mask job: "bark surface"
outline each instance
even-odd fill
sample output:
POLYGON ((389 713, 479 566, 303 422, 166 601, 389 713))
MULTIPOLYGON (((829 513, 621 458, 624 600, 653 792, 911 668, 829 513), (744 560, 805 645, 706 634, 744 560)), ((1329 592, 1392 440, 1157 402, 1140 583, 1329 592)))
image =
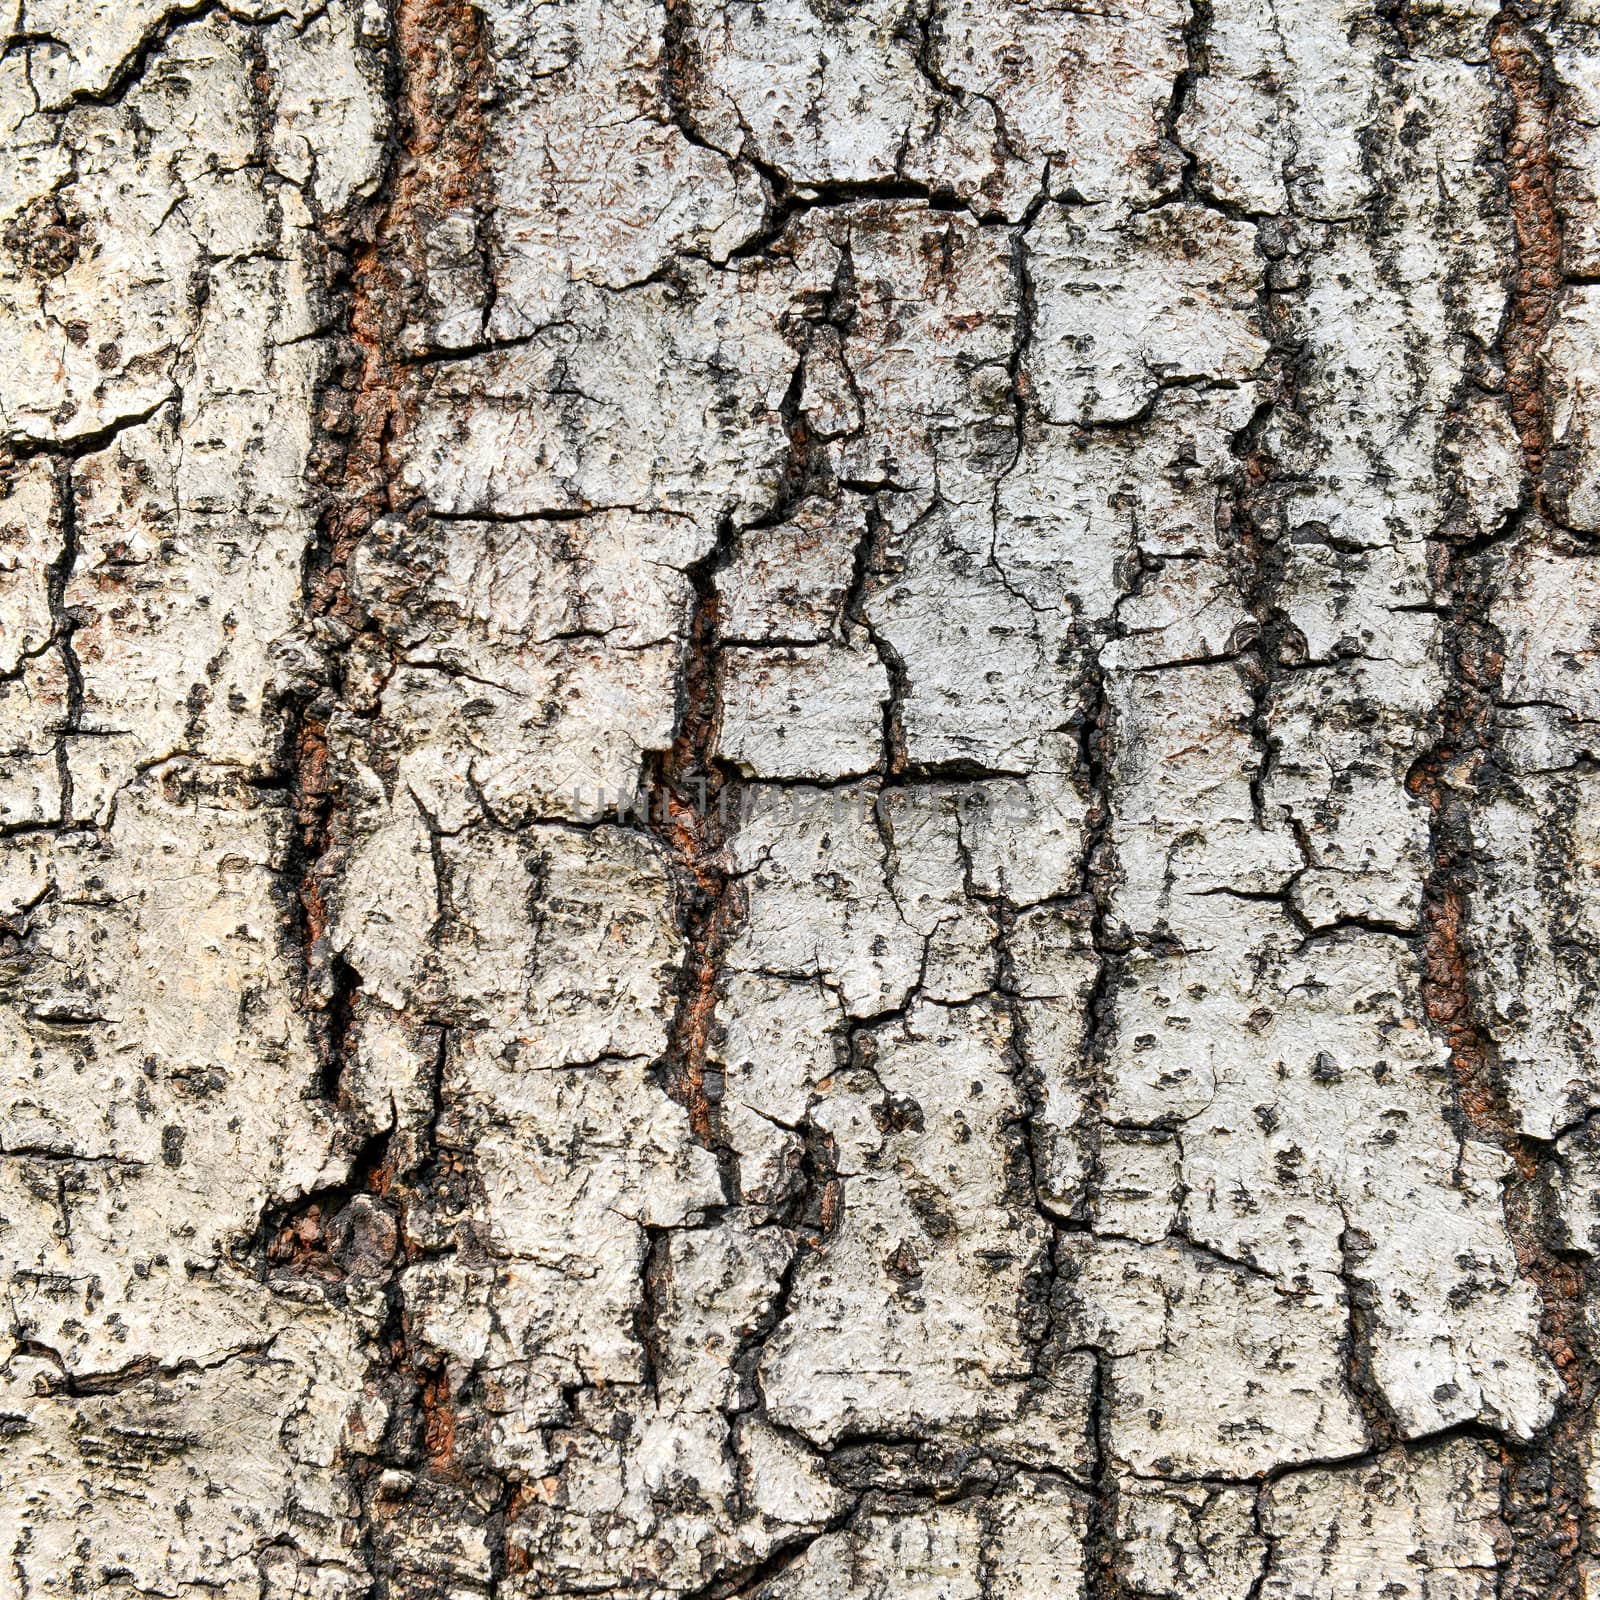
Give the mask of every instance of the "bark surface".
POLYGON ((1572 1600, 1599 1595, 1600 893, 1600 4, 1574 0, 6 0, 0 118, 0 1595, 329 1600, 1572 1600))

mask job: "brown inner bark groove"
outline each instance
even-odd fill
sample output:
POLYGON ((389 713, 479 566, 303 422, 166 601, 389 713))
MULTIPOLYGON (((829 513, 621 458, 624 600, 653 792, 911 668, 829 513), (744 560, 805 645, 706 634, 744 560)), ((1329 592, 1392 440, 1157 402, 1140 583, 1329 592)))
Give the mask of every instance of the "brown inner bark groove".
MULTIPOLYGON (((1455 1103, 1463 1134, 1504 1148, 1514 1167, 1504 1195, 1506 1216, 1520 1271, 1537 1288, 1541 1303, 1541 1346, 1566 1386, 1552 1422, 1529 1447, 1503 1446, 1502 1508, 1513 1541, 1498 1591, 1511 1600, 1564 1600, 1584 1593, 1584 1458, 1598 1390, 1586 1312, 1594 1288, 1582 1260, 1562 1248, 1551 1170, 1555 1147, 1524 1134, 1501 1077, 1495 1044, 1481 1018, 1465 936, 1477 883, 1472 817, 1477 795, 1495 784, 1495 723, 1504 661, 1503 642, 1489 617, 1497 586, 1493 550, 1456 545, 1443 548, 1439 584, 1448 605, 1446 630, 1448 675, 1437 746, 1413 770, 1409 786, 1431 809, 1434 863, 1424 891, 1421 950, 1424 1010, 1449 1047, 1455 1103)), ((1563 284, 1562 239, 1550 142, 1555 114, 1547 46, 1521 5, 1506 5, 1489 27, 1489 56, 1506 105, 1501 137, 1515 252, 1501 346, 1506 394, 1534 492, 1518 523, 1542 514, 1549 449, 1549 405, 1543 351, 1563 284)))
MULTIPOLYGON (((382 187, 344 228, 344 268, 330 288, 348 329, 333 353, 319 411, 319 451, 313 463, 326 489, 320 543, 311 553, 304 581, 311 634, 326 643, 330 670, 324 689, 301 705, 291 727, 293 788, 299 832, 295 853, 312 1005, 320 1016, 325 1085, 337 1108, 349 1112, 340 1087, 360 999, 361 976, 327 950, 326 880, 336 872, 344 804, 328 741, 329 720, 337 709, 354 710, 345 690, 345 663, 354 644, 378 658, 394 656, 348 591, 349 564, 377 518, 409 511, 393 456, 427 388, 428 367, 406 353, 404 330, 418 318, 423 240, 451 210, 485 214, 492 181, 486 161, 487 125, 480 90, 488 71, 483 19, 471 0, 394 0, 390 68, 395 120, 382 187)), ((473 1182, 469 1155, 439 1146, 440 1084, 452 1036, 442 1018, 424 1027, 437 1038, 431 1122, 416 1136, 399 1142, 394 1124, 363 1139, 346 1184, 332 1195, 316 1194, 289 1211, 268 1251, 268 1258, 337 1282, 344 1270, 329 1254, 330 1228, 353 1197, 371 1196, 387 1219, 392 1251, 383 1288, 390 1308, 374 1357, 373 1380, 392 1408, 389 1429, 375 1452, 352 1463, 360 1502, 362 1551, 384 1592, 401 1593, 409 1580, 395 1568, 388 1527, 412 1512, 503 1527, 511 1488, 458 1446, 458 1404, 442 1367, 419 1346, 402 1310, 399 1267, 423 1254, 411 1219, 473 1182)), ((503 1535, 490 1539, 496 1571, 508 1569, 503 1535)))

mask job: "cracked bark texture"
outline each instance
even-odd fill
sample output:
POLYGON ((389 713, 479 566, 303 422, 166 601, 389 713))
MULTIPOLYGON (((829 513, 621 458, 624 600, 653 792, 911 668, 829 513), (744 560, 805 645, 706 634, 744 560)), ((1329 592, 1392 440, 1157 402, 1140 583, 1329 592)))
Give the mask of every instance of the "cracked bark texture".
POLYGON ((1046 1600, 1569 1600, 1600 1595, 1595 1272, 1600 1210, 1600 5, 1567 0, 7 0, 0 70, 0 1154, 0 1595, 333 1600, 1046 1600))

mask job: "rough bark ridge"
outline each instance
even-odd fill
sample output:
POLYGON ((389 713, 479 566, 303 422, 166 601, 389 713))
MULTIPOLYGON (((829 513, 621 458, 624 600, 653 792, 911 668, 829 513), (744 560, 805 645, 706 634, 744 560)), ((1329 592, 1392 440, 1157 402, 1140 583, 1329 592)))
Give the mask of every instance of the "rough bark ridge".
POLYGON ((0 1594, 698 1600, 1280 1600, 1600 1594, 1596 1259, 1600 1235, 1600 12, 1590 0, 1133 0, 1115 7, 1007 0, 13 0, 0 65, 0 1029, 9 1090, 0 1111, 0 1594))

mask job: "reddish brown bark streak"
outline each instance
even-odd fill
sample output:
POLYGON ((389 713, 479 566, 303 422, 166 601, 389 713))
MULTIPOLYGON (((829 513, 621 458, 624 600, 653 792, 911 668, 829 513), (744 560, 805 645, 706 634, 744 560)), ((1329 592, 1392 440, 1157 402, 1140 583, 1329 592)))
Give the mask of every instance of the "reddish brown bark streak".
MULTIPOLYGON (((348 284, 349 345, 337 356, 334 380, 324 392, 318 420, 324 436, 320 467, 330 487, 323 540, 307 578, 307 608, 310 615, 359 632, 363 624, 347 592, 347 568, 354 551, 376 518, 396 507, 398 476, 392 451, 415 412, 421 380, 402 360, 405 330, 417 311, 418 286, 424 282, 422 239, 449 210, 481 204, 487 180, 484 166, 485 122, 477 90, 487 66, 476 9, 462 0, 411 0, 396 7, 394 64, 399 76, 398 147, 392 154, 385 202, 362 219, 369 236, 352 251, 348 284)), ((332 805, 324 718, 314 707, 301 720, 296 739, 297 811, 304 857, 314 862, 328 846, 332 805)), ((326 930, 327 915, 312 875, 301 886, 309 942, 326 930)))
MULTIPOLYGON (((338 354, 320 405, 321 451, 318 465, 329 490, 321 543, 306 578, 307 609, 314 631, 328 627, 335 673, 330 693, 308 705, 295 731, 295 794, 303 869, 298 886, 312 966, 328 957, 316 948, 330 925, 319 864, 340 833, 340 796, 328 742, 328 715, 342 688, 340 669, 349 659, 353 634, 360 649, 386 652, 347 589, 347 571, 357 547, 378 517, 402 507, 394 449, 415 415, 426 377, 405 359, 407 330, 425 325, 419 300, 425 285, 423 240, 452 209, 481 210, 487 182, 484 160, 486 128, 478 89, 487 70, 479 13, 467 0, 401 0, 395 9, 393 64, 397 82, 397 129, 383 196, 356 224, 346 286, 349 340, 338 354)), ((422 1365, 401 1320, 397 1317, 383 1380, 409 1390, 417 1412, 420 1454, 431 1478, 456 1480, 456 1407, 445 1372, 422 1365)), ((408 1259, 416 1254, 415 1230, 402 1221, 409 1207, 426 1203, 429 1181, 385 1149, 377 1160, 353 1175, 352 1184, 399 1207, 398 1243, 408 1259)), ((328 1261, 323 1219, 314 1207, 291 1221, 268 1251, 289 1262, 328 1261)), ((450 1181, 452 1158, 432 1151, 433 1181, 450 1181)), ((348 1014, 353 996, 337 993, 323 1007, 348 1014)), ((339 1026, 324 1045, 341 1054, 347 1043, 339 1026)), ((387 1499, 368 1495, 368 1504, 382 1512, 387 1499)), ((336 1082, 342 1063, 334 1061, 328 1076, 336 1082)))
MULTIPOLYGON (((1434 812, 1435 865, 1424 898, 1421 947, 1424 1009, 1446 1042, 1462 1134, 1503 1147, 1513 1164, 1504 1205, 1521 1275, 1536 1287, 1542 1304, 1540 1343, 1567 1388, 1554 1420, 1529 1449, 1506 1448, 1501 1501, 1513 1542, 1499 1592, 1513 1600, 1553 1600, 1582 1594, 1583 1460, 1595 1396, 1581 1269, 1559 1251, 1548 1169, 1550 1150, 1525 1135, 1503 1084, 1494 1043, 1479 1018, 1466 939, 1475 884, 1471 811, 1477 793, 1496 781, 1493 747, 1503 659, 1501 640, 1488 618, 1496 581, 1488 556, 1447 549, 1440 581, 1452 608, 1448 628, 1450 677, 1436 750, 1413 773, 1411 787, 1434 812)), ((1504 162, 1515 259, 1501 344, 1506 395, 1534 491, 1534 514, 1543 509, 1549 425, 1543 354, 1562 280, 1562 242, 1550 141, 1555 111, 1542 45, 1508 6, 1491 27, 1491 64, 1505 96, 1504 162)))
POLYGON ((1549 143, 1554 110, 1544 62, 1533 37, 1508 9, 1497 22, 1490 40, 1491 61, 1509 100, 1509 122, 1504 140, 1509 203, 1516 243, 1516 261, 1509 318, 1502 338, 1506 387, 1518 432, 1533 480, 1538 484, 1548 448, 1548 429, 1542 348, 1552 320, 1562 277, 1561 228, 1555 204, 1555 178, 1549 143))
POLYGON ((712 760, 719 696, 718 605, 714 587, 714 555, 708 558, 691 616, 679 682, 678 724, 671 747, 647 772, 643 800, 654 832, 670 853, 679 899, 679 914, 686 945, 664 1067, 667 1091, 687 1109, 695 1138, 710 1148, 718 1143, 718 1110, 706 1092, 705 1067, 717 1003, 717 983, 721 952, 737 910, 721 854, 728 819, 725 775, 712 760))

